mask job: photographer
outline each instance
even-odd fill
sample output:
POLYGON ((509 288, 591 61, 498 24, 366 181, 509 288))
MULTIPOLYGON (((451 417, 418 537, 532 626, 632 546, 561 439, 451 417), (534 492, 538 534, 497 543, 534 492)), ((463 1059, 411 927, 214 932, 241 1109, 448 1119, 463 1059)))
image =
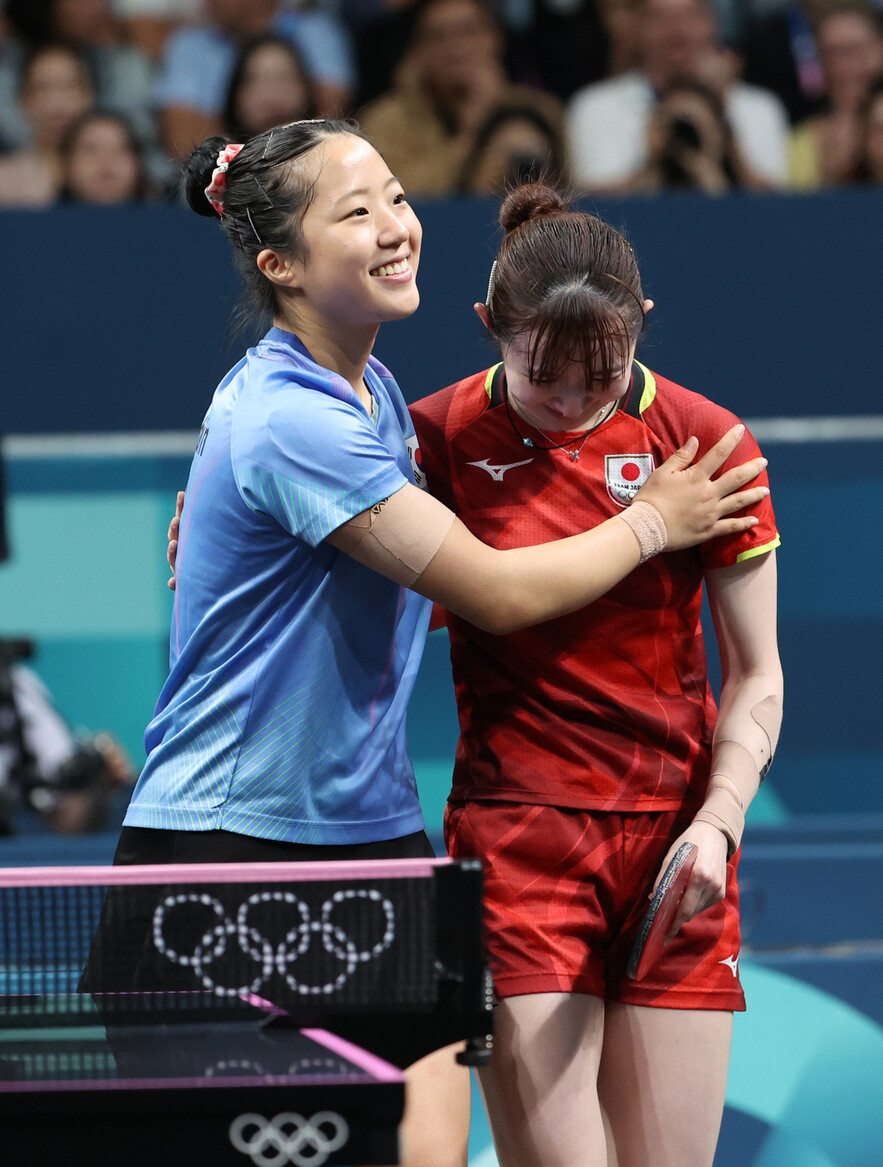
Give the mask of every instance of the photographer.
POLYGON ((538 180, 541 176, 553 186, 565 181, 564 145, 559 127, 539 110, 529 106, 514 104, 503 104, 493 108, 477 129, 474 144, 462 168, 456 189, 462 193, 497 194, 521 183, 538 180))
MULTIPOLYGON (((134 780, 131 764, 122 747, 106 732, 78 739, 54 707, 50 695, 35 673, 22 663, 32 655, 35 647, 29 639, 0 639, 0 836, 14 834, 22 812, 34 812, 51 830, 63 834, 78 834, 96 830, 106 822, 113 790, 134 780)), ((2 452, 0 448, 0 564, 10 558, 7 536, 2 452)))
POLYGON ((624 189, 631 192, 647 192, 676 189, 700 190, 708 194, 718 195, 737 189, 770 190, 770 184, 752 170, 739 149, 725 114, 724 105, 717 92, 692 79, 675 79, 663 93, 651 116, 647 134, 647 162, 626 183, 624 189))
POLYGON ((107 820, 114 789, 131 783, 134 777, 128 757, 112 736, 104 732, 78 739, 53 705, 48 691, 33 671, 20 662, 34 651, 30 640, 0 640, 0 836, 14 834, 21 811, 35 812, 50 829, 60 834, 83 834, 99 829, 107 820))

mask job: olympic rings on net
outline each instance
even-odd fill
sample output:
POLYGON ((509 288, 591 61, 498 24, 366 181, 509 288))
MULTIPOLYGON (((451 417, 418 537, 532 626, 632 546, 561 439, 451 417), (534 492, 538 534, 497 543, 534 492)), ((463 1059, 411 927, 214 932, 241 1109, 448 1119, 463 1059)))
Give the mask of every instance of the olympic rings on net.
POLYGON ((176 965, 191 968, 207 990, 222 996, 237 996, 257 992, 275 971, 282 976, 292 990, 303 995, 330 995, 341 988, 359 965, 377 957, 391 946, 395 938, 395 909, 392 902, 374 888, 356 888, 338 890, 322 904, 319 919, 313 919, 308 905, 291 892, 269 891, 254 893, 239 906, 235 921, 230 919, 222 903, 206 893, 183 893, 167 896, 155 910, 153 918, 153 939, 157 952, 176 965), (384 915, 384 930, 380 939, 369 948, 360 949, 332 917, 336 907, 350 900, 367 900, 380 905, 384 915), (190 954, 180 952, 167 941, 165 931, 171 910, 186 904, 200 904, 210 909, 215 921, 202 935, 190 954), (309 951, 314 935, 318 935, 324 951, 345 964, 335 979, 319 985, 302 983, 291 971, 291 966, 309 951), (243 954, 257 963, 259 968, 251 982, 235 986, 219 985, 205 969, 226 954, 228 946, 233 940, 243 954), (298 921, 277 944, 264 936, 249 920, 251 910, 266 903, 284 903, 295 908, 298 921))
POLYGON ((256 1167, 281 1167, 285 1164, 291 1164, 295 1167, 321 1167, 330 1154, 344 1146, 350 1133, 346 1119, 331 1110, 315 1113, 309 1120, 294 1112, 281 1113, 268 1120, 256 1113, 245 1113, 236 1118, 230 1126, 229 1135, 231 1143, 235 1149, 249 1156, 256 1167))

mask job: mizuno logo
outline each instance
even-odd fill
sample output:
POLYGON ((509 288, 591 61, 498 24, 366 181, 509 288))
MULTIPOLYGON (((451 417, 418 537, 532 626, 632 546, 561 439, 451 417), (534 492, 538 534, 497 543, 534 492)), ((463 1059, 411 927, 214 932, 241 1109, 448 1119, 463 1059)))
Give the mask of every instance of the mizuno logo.
POLYGON ((736 978, 738 974, 738 955, 734 955, 717 962, 724 965, 731 969, 734 978, 736 978))
POLYGON ((489 473, 493 480, 498 482, 502 481, 505 473, 509 470, 520 466, 524 466, 529 464, 534 460, 531 458, 526 460, 510 464, 500 465, 491 465, 487 459, 479 461, 467 463, 467 465, 474 466, 482 469, 489 473))

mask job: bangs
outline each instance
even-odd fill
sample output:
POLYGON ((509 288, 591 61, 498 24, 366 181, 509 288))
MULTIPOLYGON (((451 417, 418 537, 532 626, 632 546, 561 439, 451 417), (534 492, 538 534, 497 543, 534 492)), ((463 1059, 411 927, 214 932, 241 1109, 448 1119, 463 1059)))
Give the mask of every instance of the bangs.
POLYGON ((632 344, 643 328, 643 308, 639 301, 640 317, 636 322, 634 313, 626 313, 584 285, 577 289, 562 289, 562 295, 548 298, 533 320, 525 321, 523 333, 529 338, 526 351, 528 375, 532 384, 541 385, 558 381, 574 363, 582 369, 587 385, 594 382, 608 384, 622 374, 632 344))

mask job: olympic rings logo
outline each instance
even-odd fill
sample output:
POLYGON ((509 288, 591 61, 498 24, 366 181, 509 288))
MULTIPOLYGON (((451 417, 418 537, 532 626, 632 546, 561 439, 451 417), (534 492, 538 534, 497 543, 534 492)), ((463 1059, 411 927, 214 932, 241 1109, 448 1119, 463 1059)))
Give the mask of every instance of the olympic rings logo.
POLYGON ((318 919, 313 919, 308 905, 291 892, 267 891, 253 894, 238 908, 235 920, 231 920, 222 904, 209 894, 187 893, 167 896, 155 910, 153 918, 153 939, 157 951, 172 963, 191 968, 206 989, 220 996, 237 996, 257 992, 274 973, 281 975, 292 990, 302 995, 331 995, 340 989, 360 964, 374 959, 390 948, 395 939, 395 909, 392 902, 374 888, 340 889, 322 904, 318 919), (343 902, 365 900, 378 904, 383 914, 383 935, 372 947, 360 949, 332 917, 343 902), (185 905, 201 905, 209 910, 214 919, 190 953, 179 952, 167 939, 175 909, 185 905), (290 969, 310 949, 314 936, 318 936, 325 952, 344 964, 336 978, 323 984, 302 983, 290 969), (249 919, 253 910, 270 903, 281 903, 293 907, 298 921, 278 943, 266 938, 249 919), (260 968, 250 982, 233 986, 218 983, 211 975, 210 966, 228 953, 228 948, 235 954, 241 953, 257 963, 260 968))
MULTIPOLYGON (((227 1077, 242 1073, 251 1076, 266 1076, 271 1072, 277 1076, 280 1072, 277 1068, 269 1072, 260 1061, 249 1059, 228 1059, 218 1061, 204 1069, 202 1077, 227 1077)), ((331 1057, 322 1058, 318 1057, 304 1057, 289 1063, 284 1073, 288 1076, 304 1076, 308 1074, 339 1073, 341 1068, 341 1062, 331 1057)))
POLYGON ((306 1119, 297 1113, 283 1112, 268 1120, 256 1113, 242 1114, 234 1120, 229 1129, 230 1142, 236 1150, 249 1156, 256 1167, 281 1167, 285 1164, 292 1164, 296 1167, 321 1167, 331 1153, 345 1146, 350 1134, 348 1124, 342 1116, 332 1111, 321 1111, 306 1119))

